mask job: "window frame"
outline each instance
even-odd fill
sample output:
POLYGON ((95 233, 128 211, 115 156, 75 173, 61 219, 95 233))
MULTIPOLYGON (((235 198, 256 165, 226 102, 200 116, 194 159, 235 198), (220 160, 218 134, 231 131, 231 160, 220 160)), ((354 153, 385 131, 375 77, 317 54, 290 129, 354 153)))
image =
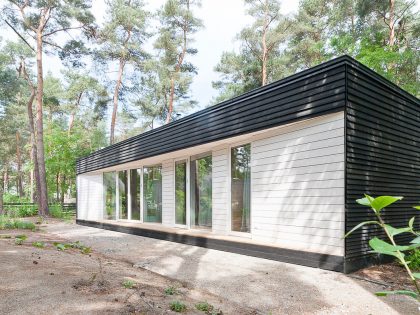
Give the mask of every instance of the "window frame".
POLYGON ((238 142, 233 143, 228 146, 228 188, 227 186, 228 192, 228 197, 227 204, 228 202, 227 225, 228 225, 227 229, 229 235, 242 237, 248 238, 252 238, 252 212, 253 214, 252 207, 252 173, 253 161, 252 157, 253 147, 253 142, 248 139, 238 142), (249 144, 251 149, 250 164, 250 187, 251 185, 250 194, 250 225, 249 232, 245 232, 235 231, 232 230, 232 149, 243 146, 249 144))
POLYGON ((190 157, 188 156, 184 156, 186 157, 182 157, 173 159, 173 170, 174 174, 173 179, 173 194, 174 192, 173 199, 174 205, 173 210, 174 218, 173 216, 173 221, 172 223, 174 227, 177 227, 185 229, 191 229, 190 210, 191 212, 190 205, 190 157), (186 162, 186 223, 185 225, 179 224, 176 223, 176 190, 175 192, 176 184, 176 163, 182 161, 186 162))

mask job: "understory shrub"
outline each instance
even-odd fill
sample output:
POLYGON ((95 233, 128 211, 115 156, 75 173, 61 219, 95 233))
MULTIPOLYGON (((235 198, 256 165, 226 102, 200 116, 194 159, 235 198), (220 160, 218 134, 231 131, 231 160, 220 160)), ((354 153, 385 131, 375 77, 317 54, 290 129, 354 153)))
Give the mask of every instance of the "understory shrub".
POLYGON ((172 311, 179 312, 183 312, 187 310, 187 308, 185 304, 179 301, 172 301, 170 304, 170 308, 172 311))
MULTIPOLYGON (((402 289, 393 291, 384 291, 378 292, 375 294, 379 296, 398 295, 406 295, 420 301, 420 287, 417 281, 420 277, 420 273, 413 271, 413 264, 417 264, 420 260, 418 258, 418 250, 420 247, 420 231, 414 230, 414 224, 415 216, 408 221, 408 226, 397 228, 385 223, 382 213, 383 209, 403 199, 403 197, 385 196, 381 196, 374 198, 366 194, 364 198, 355 201, 359 204, 370 208, 374 215, 376 220, 365 221, 358 224, 344 236, 347 237, 357 230, 365 225, 375 225, 380 227, 385 233, 385 238, 381 239, 377 237, 372 238, 369 243, 373 253, 395 257, 404 268, 416 291, 402 289), (413 238, 409 245, 401 245, 396 243, 395 236, 408 233, 411 234, 413 238), (415 256, 413 262, 410 261, 409 256, 413 252, 415 256)), ((420 210, 420 206, 414 206, 415 209, 420 210)))
POLYGON ((70 220, 72 215, 70 212, 63 211, 63 209, 61 205, 59 204, 54 204, 49 206, 50 216, 56 218, 61 219, 70 220))
POLYGON ((10 216, 5 215, 1 215, 0 218, 0 230, 9 229, 22 229, 35 230, 35 224, 31 222, 27 221, 20 220, 18 219, 8 217, 10 216))
POLYGON ((410 268, 416 271, 420 271, 420 251, 419 249, 415 249, 408 254, 406 258, 409 263, 408 264, 410 268))

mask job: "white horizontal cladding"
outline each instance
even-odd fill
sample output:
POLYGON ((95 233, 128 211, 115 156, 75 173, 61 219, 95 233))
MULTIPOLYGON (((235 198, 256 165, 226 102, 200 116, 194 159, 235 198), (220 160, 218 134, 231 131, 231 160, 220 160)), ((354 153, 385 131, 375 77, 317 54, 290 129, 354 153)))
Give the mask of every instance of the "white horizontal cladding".
POLYGON ((226 234, 228 231, 228 216, 229 206, 228 208, 229 196, 228 194, 229 190, 228 184, 229 180, 228 166, 229 160, 229 150, 228 146, 224 146, 215 148, 212 153, 212 231, 219 234, 226 234))
POLYGON ((343 238, 344 229, 344 113, 335 114, 316 118, 272 131, 266 136, 252 142, 251 153, 252 166, 251 171, 252 188, 251 233, 254 240, 277 244, 281 246, 317 252, 338 255, 344 255, 344 243, 343 238))
POLYGON ((162 224, 169 226, 173 226, 175 222, 175 203, 174 172, 174 162, 172 159, 162 162, 162 224))
POLYGON ((103 178, 102 174, 98 174, 92 175, 83 174, 77 176, 77 218, 84 220, 99 220, 103 219, 103 178))

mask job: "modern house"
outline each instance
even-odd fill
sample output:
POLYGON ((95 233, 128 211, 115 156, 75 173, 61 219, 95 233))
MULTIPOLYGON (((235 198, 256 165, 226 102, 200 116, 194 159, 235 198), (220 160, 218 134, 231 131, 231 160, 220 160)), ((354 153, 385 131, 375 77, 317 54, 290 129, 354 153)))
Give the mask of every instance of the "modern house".
MULTIPOLYGON (((373 195, 400 195, 406 198, 385 211, 385 220, 398 227, 420 213, 410 207, 420 202, 420 100, 349 57, 343 56, 185 117, 171 123, 102 149, 77 161, 77 220, 80 224, 271 259, 344 272, 349 272, 370 263, 375 258, 369 252, 367 241, 381 232, 373 226, 366 226, 347 239, 343 238, 344 233, 360 222, 371 218, 370 211, 354 202, 365 193, 373 195)), ((408 236, 402 234, 402 240, 408 240, 408 236)))

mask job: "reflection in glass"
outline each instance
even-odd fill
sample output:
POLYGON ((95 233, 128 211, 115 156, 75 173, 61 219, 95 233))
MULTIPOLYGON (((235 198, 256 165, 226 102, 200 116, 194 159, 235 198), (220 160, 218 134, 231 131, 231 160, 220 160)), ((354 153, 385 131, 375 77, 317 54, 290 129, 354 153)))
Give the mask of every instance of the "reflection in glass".
POLYGON ((116 173, 114 172, 103 173, 104 197, 104 219, 109 220, 115 220, 116 218, 116 173))
POLYGON ((127 171, 123 170, 125 171, 120 171, 118 172, 118 176, 119 184, 118 182, 119 194, 119 219, 128 219, 128 213, 127 200, 128 202, 127 193, 127 171))
POLYGON ((140 187, 141 173, 141 169, 134 169, 130 170, 130 185, 131 207, 131 219, 134 220, 140 220, 140 187))
POLYGON ((212 228, 212 156, 210 155, 193 160, 190 167, 191 169, 190 173, 191 179, 191 226, 197 228, 212 228))
POLYGON ((246 232, 250 232, 250 202, 251 204, 250 196, 251 192, 250 183, 250 170, 251 148, 250 143, 242 146, 236 147, 231 149, 231 227, 232 231, 246 232))
POLYGON ((153 222, 162 223, 162 183, 161 166, 159 165, 157 166, 151 166, 143 168, 143 198, 144 220, 146 222, 153 222))
POLYGON ((186 225, 186 169, 187 165, 186 161, 177 161, 175 164, 175 224, 186 225))

